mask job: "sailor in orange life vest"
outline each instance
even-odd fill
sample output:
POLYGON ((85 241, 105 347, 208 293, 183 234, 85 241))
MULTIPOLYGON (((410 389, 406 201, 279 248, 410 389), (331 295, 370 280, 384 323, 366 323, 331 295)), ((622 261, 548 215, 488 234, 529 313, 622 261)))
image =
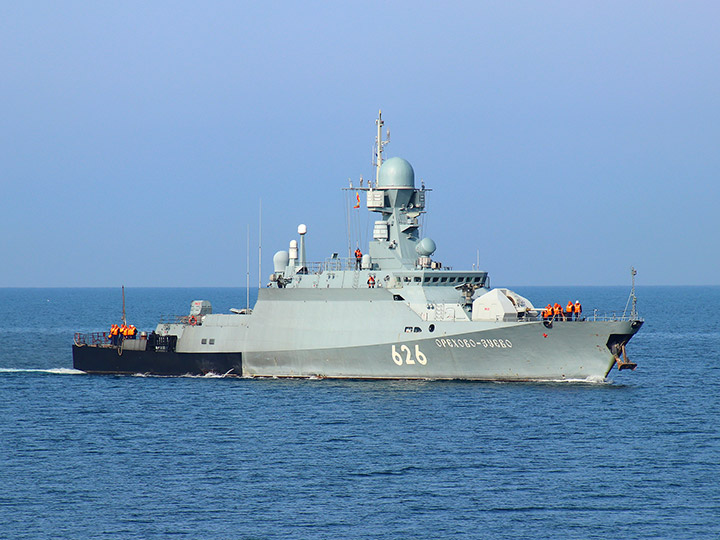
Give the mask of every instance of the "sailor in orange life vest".
POLYGON ((375 277, 372 275, 371 274, 368 278, 367 283, 369 288, 375 288, 375 277))
POLYGON ((354 252, 356 260, 356 264, 355 267, 356 269, 360 269, 361 265, 362 253, 358 246, 354 252))
POLYGON ((567 320, 572 321, 573 320, 574 306, 572 302, 573 301, 568 301, 565 311, 567 320))
POLYGON ((542 314, 543 320, 547 321, 551 319, 553 312, 553 308, 551 304, 548 304, 544 310, 543 309, 542 314))
POLYGON ((579 300, 577 300, 574 307, 575 317, 575 318, 579 322, 582 311, 582 307, 581 304, 579 300))
POLYGON ((562 307, 560 304, 556 302, 553 307, 553 322, 557 317, 557 321, 564 320, 564 316, 562 307))
POLYGON ((118 345, 119 335, 120 331, 120 327, 116 324, 112 324, 111 326, 110 333, 110 341, 112 345, 118 345))

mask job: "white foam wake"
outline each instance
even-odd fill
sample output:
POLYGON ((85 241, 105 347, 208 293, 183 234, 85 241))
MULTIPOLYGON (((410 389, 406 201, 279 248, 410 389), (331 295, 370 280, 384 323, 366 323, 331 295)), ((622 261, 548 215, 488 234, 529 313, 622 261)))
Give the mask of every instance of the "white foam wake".
POLYGON ((85 372, 71 368, 56 368, 44 369, 22 368, 4 368, 0 367, 0 373, 47 373, 51 374, 72 375, 84 375, 85 372))

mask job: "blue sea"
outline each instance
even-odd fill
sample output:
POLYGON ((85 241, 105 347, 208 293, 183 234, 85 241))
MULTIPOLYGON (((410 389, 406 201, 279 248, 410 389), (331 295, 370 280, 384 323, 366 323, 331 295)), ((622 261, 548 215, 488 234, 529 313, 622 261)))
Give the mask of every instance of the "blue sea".
MULTIPOLYGON (((720 538, 720 287, 638 287, 638 309, 646 324, 628 346, 629 359, 639 364, 636 372, 613 370, 605 383, 504 383, 397 381, 271 380, 86 375, 72 370, 71 346, 74 332, 104 331, 122 315, 121 289, 0 289, 0 537, 11 539, 404 539, 513 538, 596 539, 720 538)), ((216 313, 246 306, 246 289, 126 289, 127 321, 149 331, 159 318, 188 313, 191 300, 210 299, 216 313)), ((587 313, 624 310, 630 287, 516 287, 537 305, 580 299, 587 313)))

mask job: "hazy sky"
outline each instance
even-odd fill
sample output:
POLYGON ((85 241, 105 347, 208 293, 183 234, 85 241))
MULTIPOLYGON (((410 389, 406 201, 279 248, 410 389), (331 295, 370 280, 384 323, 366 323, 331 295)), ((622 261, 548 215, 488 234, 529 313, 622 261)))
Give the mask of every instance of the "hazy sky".
MULTIPOLYGON (((637 284, 720 284, 720 3, 715 1, 573 2, 180 2, 0 2, 0 254, 0 286, 245 286, 248 225, 251 237, 251 284, 257 285, 258 212, 262 199, 263 282, 272 269, 272 255, 295 238, 298 223, 307 223, 308 259, 321 260, 333 252, 347 252, 345 185, 374 175, 370 161, 377 111, 381 108, 392 138, 385 155, 405 157, 430 189, 425 233, 437 243, 435 258, 457 269, 472 267, 479 249, 480 267, 490 272, 493 285, 629 285, 629 266, 638 268, 637 284)), ((354 216, 365 230, 376 217, 363 209, 354 216)))

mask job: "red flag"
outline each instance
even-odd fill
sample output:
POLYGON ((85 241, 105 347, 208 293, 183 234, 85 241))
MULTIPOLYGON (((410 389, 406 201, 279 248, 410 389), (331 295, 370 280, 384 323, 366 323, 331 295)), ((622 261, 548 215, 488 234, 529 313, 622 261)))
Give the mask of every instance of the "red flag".
POLYGON ((355 206, 353 208, 355 209, 360 208, 360 199, 359 192, 357 192, 356 195, 357 202, 355 206))

